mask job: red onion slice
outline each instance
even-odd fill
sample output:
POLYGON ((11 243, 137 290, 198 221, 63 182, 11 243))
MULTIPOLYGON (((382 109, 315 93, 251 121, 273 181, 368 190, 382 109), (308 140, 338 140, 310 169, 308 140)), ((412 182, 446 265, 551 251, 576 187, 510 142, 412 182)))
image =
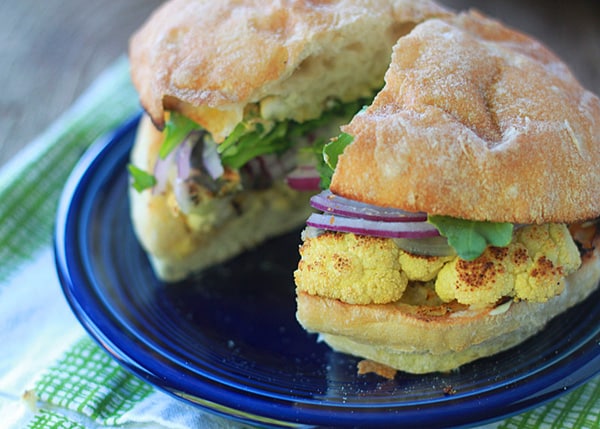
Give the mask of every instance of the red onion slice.
POLYGON ((427 214, 420 212, 408 212, 400 209, 377 206, 348 199, 334 194, 330 191, 326 190, 312 197, 310 201, 313 207, 328 214, 336 214, 344 217, 365 219, 369 220, 385 222, 422 222, 427 220, 427 214))
POLYGON ((438 231, 433 225, 423 221, 419 222, 387 222, 345 217, 328 214, 318 214, 314 213, 307 219, 307 225, 317 228, 341 232, 347 232, 362 235, 367 235, 386 238, 421 238, 434 237, 439 235, 438 231))
POLYGON ((217 149, 217 145, 212 142, 204 141, 202 156, 203 164, 206 170, 212 179, 216 180, 223 175, 225 171, 221 161, 220 156, 217 149))
POLYGON ((169 173, 175 162, 174 155, 173 151, 164 159, 158 156, 154 166, 153 173, 156 180, 156 183, 152 189, 152 195, 158 195, 164 193, 166 189, 169 178, 169 173))
POLYGON ((178 173, 177 177, 182 180, 186 180, 190 176, 191 172, 191 156, 193 147, 195 143, 188 136, 178 147, 176 153, 176 157, 177 169, 178 173))
POLYGON ((201 166, 206 173, 215 181, 225 173, 215 143, 204 140, 204 132, 198 131, 192 131, 187 136, 177 147, 176 152, 177 178, 184 181, 188 179, 193 173, 194 166, 192 157, 197 145, 200 144, 199 149, 202 149, 202 162, 201 166))
POLYGON ((183 180, 176 178, 173 184, 173 190, 175 198, 181 212, 185 214, 189 214, 192 209, 194 205, 190 197, 189 184, 183 180))
POLYGON ((304 165, 296 167, 286 178, 286 182, 290 188, 300 191, 318 191, 320 188, 320 177, 314 166, 304 165))

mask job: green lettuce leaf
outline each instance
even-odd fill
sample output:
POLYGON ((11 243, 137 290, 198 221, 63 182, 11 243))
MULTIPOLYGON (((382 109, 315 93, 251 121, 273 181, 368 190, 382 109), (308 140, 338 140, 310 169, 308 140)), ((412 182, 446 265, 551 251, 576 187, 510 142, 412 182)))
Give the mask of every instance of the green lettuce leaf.
POLYGON ((467 260, 474 260, 482 254, 488 245, 499 247, 507 246, 512 241, 513 225, 510 223, 501 223, 481 221, 473 221, 445 216, 434 215, 430 215, 427 220, 438 229, 441 235, 447 238, 448 242, 455 250, 460 258, 467 260))
POLYGON ((353 141, 353 136, 342 132, 338 137, 328 141, 323 141, 317 142, 313 145, 317 158, 316 169, 320 176, 320 187, 323 189, 328 189, 331 183, 332 176, 338 161, 339 155, 341 155, 346 147, 353 141))
MULTIPOLYGON (((254 117, 247 118, 237 126, 232 132, 218 147, 223 165, 238 169, 254 157, 271 153, 283 153, 295 144, 298 138, 306 135, 315 130, 332 122, 336 117, 343 118, 346 123, 364 104, 366 100, 362 99, 354 102, 343 103, 339 102, 332 102, 331 106, 318 118, 302 122, 288 120, 279 122, 270 128, 266 127, 254 117)), ((316 142, 314 146, 319 162, 322 157, 323 145, 316 142)))
POLYGON ((176 112, 171 112, 168 120, 165 125, 165 138, 159 150, 159 155, 161 159, 165 159, 169 154, 174 149, 185 139, 190 132, 201 127, 197 123, 186 117, 176 112))
POLYGON ((323 138, 314 142, 308 150, 312 153, 312 157, 314 157, 315 161, 315 167, 320 178, 320 183, 319 185, 321 189, 328 189, 330 185, 332 174, 332 170, 326 163, 324 159, 323 152, 324 147, 327 143, 329 141, 323 138))
POLYGON ((335 170, 339 157, 345 149, 354 139, 352 135, 345 133, 341 133, 340 135, 326 144, 323 149, 323 157, 325 162, 331 169, 333 171, 335 170))
POLYGON ((151 188, 156 184, 156 178, 151 174, 139 168, 132 164, 128 164, 127 168, 130 174, 132 181, 132 186, 136 191, 140 192, 146 189, 151 188))
POLYGON ((289 124, 287 120, 276 124, 266 132, 263 125, 258 123, 253 127, 243 122, 239 124, 223 143, 217 146, 217 149, 220 154, 222 164, 234 168, 240 168, 250 160, 258 156, 273 153, 281 153, 287 150, 293 145, 294 141, 287 137, 289 124))

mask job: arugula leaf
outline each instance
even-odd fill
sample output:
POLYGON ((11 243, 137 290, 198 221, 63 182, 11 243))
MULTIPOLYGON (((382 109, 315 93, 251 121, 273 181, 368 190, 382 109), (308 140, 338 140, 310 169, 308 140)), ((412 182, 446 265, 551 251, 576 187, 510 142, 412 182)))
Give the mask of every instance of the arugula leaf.
MULTIPOLYGON (((282 121, 277 123, 272 127, 266 130, 263 124, 252 117, 238 124, 229 136, 217 147, 221 157, 222 163, 233 168, 239 168, 251 159, 258 156, 270 153, 281 153, 293 146, 297 138, 307 135, 312 131, 331 122, 334 117, 341 117, 349 120, 363 104, 365 100, 360 100, 353 102, 343 103, 336 101, 318 118, 302 122, 298 122, 291 120, 282 121)), ((319 146, 318 159, 322 157, 322 145, 319 146)))
POLYGON ((156 185, 156 178, 152 175, 139 168, 132 164, 128 164, 127 167, 129 171, 130 175, 132 179, 132 185, 139 193, 146 189, 151 188, 156 185))
POLYGON ((165 159, 173 149, 175 149, 187 136, 192 131, 200 128, 200 125, 188 118, 176 112, 171 112, 168 120, 165 125, 165 138, 159 150, 159 155, 161 159, 165 159))
POLYGON ((219 154, 227 151, 236 144, 237 141, 245 134, 249 132, 248 124, 245 122, 240 122, 222 143, 217 146, 217 150, 219 154))
POLYGON ((510 223, 501 223, 481 221, 473 221, 445 216, 431 215, 428 218, 428 222, 432 224, 439 230, 440 234, 448 239, 448 243, 454 248, 460 258, 467 260, 473 260, 480 256, 485 250, 488 245, 499 247, 507 246, 512 241, 513 225, 510 223))
MULTIPOLYGON (((336 166, 339 155, 344 151, 345 147, 353 141, 353 136, 346 133, 341 133, 338 137, 328 142, 323 140, 314 143, 313 146, 317 159, 316 168, 320 178, 320 187, 323 189, 328 189, 331 183, 332 176, 336 166)), ((349 120, 355 115, 365 110, 370 99, 364 98, 353 102, 345 103, 339 103, 329 110, 326 115, 319 119, 323 122, 329 121, 332 116, 338 116, 349 120)))
POLYGON ((320 177, 320 185, 321 189, 328 189, 330 186, 333 173, 339 156, 348 144, 352 142, 353 138, 351 135, 343 133, 333 140, 328 140, 324 138, 316 139, 310 147, 305 149, 313 155, 316 159, 315 167, 320 177))
POLYGON ((315 141, 312 147, 317 159, 315 167, 320 177, 320 187, 327 190, 330 186, 332 177, 340 154, 344 151, 345 147, 353 141, 353 136, 343 133, 336 138, 329 141, 323 140, 315 141))
POLYGON ((327 165, 324 159, 323 153, 324 145, 328 142, 325 138, 321 138, 314 141, 310 147, 306 149, 316 159, 315 167, 318 173, 320 178, 320 182, 319 184, 321 189, 328 189, 330 185, 333 170, 327 165))
POLYGON ((288 149, 294 143, 292 139, 287 138, 288 122, 284 121, 276 124, 273 128, 268 131, 264 131, 264 127, 259 123, 254 130, 243 123, 238 124, 230 136, 233 135, 232 139, 227 138, 218 148, 223 165, 229 166, 233 168, 240 168, 250 160, 258 156, 270 153, 281 153, 288 149), (243 130, 252 130, 244 134, 243 130))
POLYGON ((326 164, 330 167, 332 171, 335 170, 339 157, 345 149, 354 139, 352 135, 345 133, 341 133, 340 135, 333 139, 323 147, 323 157, 326 164))

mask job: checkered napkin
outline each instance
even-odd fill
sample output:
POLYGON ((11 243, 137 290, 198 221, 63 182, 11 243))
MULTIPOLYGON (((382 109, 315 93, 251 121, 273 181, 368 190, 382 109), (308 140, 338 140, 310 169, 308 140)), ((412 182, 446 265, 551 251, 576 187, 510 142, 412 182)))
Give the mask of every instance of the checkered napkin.
MULTIPOLYGON (((0 426, 12 428, 191 428, 232 428, 240 425, 186 404, 158 390, 124 370, 87 335, 73 316, 63 296, 54 270, 51 242, 53 222, 60 192, 69 172, 88 145, 101 135, 117 126, 138 110, 137 96, 129 81, 127 60, 122 58, 102 75, 65 115, 0 171, 0 426)), ((600 426, 600 377, 534 410, 486 426, 486 428, 591 428, 600 426)))

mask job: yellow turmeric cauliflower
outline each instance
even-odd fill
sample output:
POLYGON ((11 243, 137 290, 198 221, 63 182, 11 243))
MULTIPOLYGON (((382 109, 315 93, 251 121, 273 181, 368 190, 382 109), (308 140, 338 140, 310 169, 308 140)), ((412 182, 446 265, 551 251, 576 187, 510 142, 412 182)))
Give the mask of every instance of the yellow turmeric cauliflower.
POLYGON ((402 250, 399 250, 399 261, 402 269, 405 273, 410 281, 414 281, 427 282, 435 279, 444 264, 453 259, 456 256, 444 256, 440 257, 412 254, 402 250))
POLYGON ((578 250, 566 226, 561 224, 546 224, 523 227, 517 230, 511 245, 502 248, 490 247, 478 258, 472 261, 467 261, 456 258, 441 269, 435 283, 436 293, 445 301, 457 300, 458 302, 475 306, 485 306, 493 304, 504 297, 510 297, 537 302, 543 302, 560 293, 564 287, 564 277, 577 269, 581 263, 578 250))
POLYGON ((524 245, 527 249, 532 261, 526 275, 521 275, 517 280, 515 286, 515 298, 543 302, 560 292, 564 287, 564 277, 577 270, 581 264, 580 254, 566 226, 557 224, 547 224, 547 225, 527 227, 517 231, 516 240, 524 245))
POLYGON ((511 244, 505 248, 490 247, 478 258, 472 261, 466 261, 454 256, 439 257, 414 255, 398 248, 394 240, 346 233, 325 232, 316 237, 307 237, 300 250, 302 258, 294 275, 298 290, 311 294, 336 299, 352 304, 381 304, 400 300, 409 284, 419 288, 428 282, 435 283, 435 292, 441 300, 448 302, 456 300, 460 303, 479 307, 493 305, 504 297, 540 302, 545 301, 561 292, 564 286, 563 278, 576 270, 581 263, 579 252, 566 226, 561 224, 544 224, 524 227, 517 229, 511 244))
POLYGON ((295 279, 298 289, 307 293, 340 300, 352 304, 368 304, 373 303, 382 304, 399 300, 406 288, 409 281, 428 281, 434 279, 441 268, 451 258, 412 255, 398 248, 392 239, 356 235, 351 233, 342 233, 326 232, 318 237, 306 240, 300 250, 302 258, 295 274, 295 279))
POLYGON ((318 237, 306 240, 300 250, 302 258, 294 275, 297 287, 301 290, 314 295, 338 299, 351 304, 385 303, 399 300, 408 283, 408 279, 400 269, 398 258, 398 249, 392 240, 360 235, 326 232, 318 237))

